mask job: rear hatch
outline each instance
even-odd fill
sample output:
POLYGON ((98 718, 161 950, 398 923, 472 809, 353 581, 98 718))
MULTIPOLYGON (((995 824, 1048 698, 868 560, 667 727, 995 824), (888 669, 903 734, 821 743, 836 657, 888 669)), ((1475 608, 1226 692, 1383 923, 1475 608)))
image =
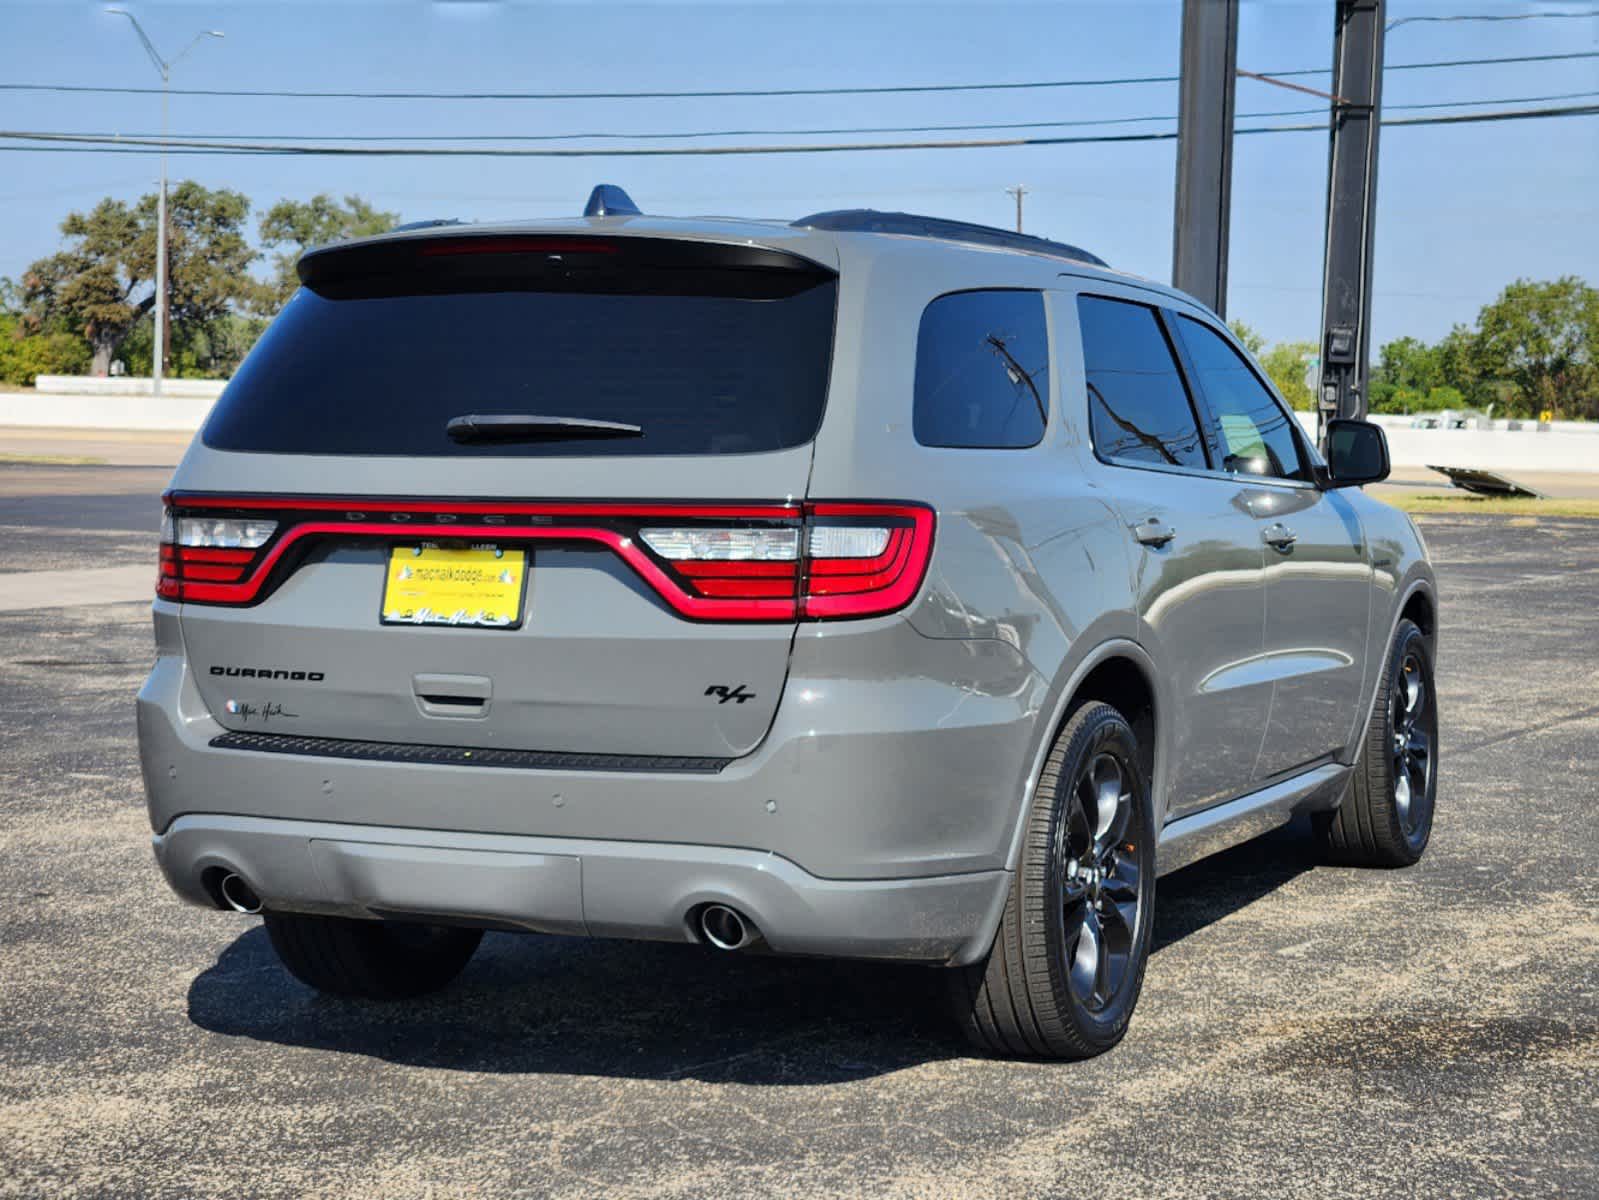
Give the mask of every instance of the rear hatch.
POLYGON ((161 595, 180 601, 185 646, 202 698, 221 725, 243 733, 606 756, 731 757, 752 750, 768 729, 781 695, 806 571, 842 571, 842 616, 851 590, 880 593, 891 553, 904 561, 922 514, 812 513, 850 566, 806 563, 803 526, 811 449, 826 400, 836 305, 836 273, 808 258, 759 246, 565 234, 557 236, 435 236, 366 243, 314 253, 301 262, 302 287, 236 374, 175 479, 162 551, 161 595), (849 532, 878 522, 889 534, 849 532))

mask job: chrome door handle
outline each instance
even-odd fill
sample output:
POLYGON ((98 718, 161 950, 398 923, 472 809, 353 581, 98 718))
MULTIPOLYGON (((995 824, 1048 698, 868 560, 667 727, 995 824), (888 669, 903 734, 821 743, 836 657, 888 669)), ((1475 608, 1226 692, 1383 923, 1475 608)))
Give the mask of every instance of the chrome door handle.
POLYGON ((1264 530, 1262 536, 1265 543, 1280 551, 1286 552, 1292 548, 1297 541, 1297 533, 1281 523, 1276 523, 1264 530))
POLYGON ((1154 516, 1133 526, 1133 532, 1137 541, 1144 545, 1156 548, 1165 546, 1176 537, 1176 531, 1173 527, 1163 524, 1154 516))

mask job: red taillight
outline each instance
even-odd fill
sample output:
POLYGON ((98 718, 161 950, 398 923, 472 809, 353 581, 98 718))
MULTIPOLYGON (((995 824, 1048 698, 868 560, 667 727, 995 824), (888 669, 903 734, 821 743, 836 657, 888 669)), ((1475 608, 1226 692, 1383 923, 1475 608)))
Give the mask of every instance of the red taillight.
POLYGON ((821 619, 873 616, 896 611, 911 602, 919 591, 930 558, 935 517, 930 509, 912 505, 820 503, 807 506, 806 585, 800 616, 821 619))
POLYGON ((924 575, 932 544, 933 512, 919 505, 817 503, 805 505, 802 528, 650 526, 640 529, 639 538, 699 595, 727 600, 762 600, 782 598, 798 603, 786 616, 825 619, 879 615, 901 609, 916 595, 924 575))
POLYGON ((908 604, 918 593, 931 553, 935 515, 920 505, 877 503, 755 504, 497 503, 480 501, 394 501, 365 498, 280 498, 174 495, 163 529, 158 596, 190 603, 248 605, 262 598, 269 582, 293 569, 284 560, 297 547, 317 538, 373 538, 390 541, 590 542, 603 546, 621 558, 679 614, 689 619, 714 621, 779 621, 854 618, 891 613, 908 604))
POLYGON ((277 529, 277 522, 256 517, 228 518, 176 514, 168 509, 162 523, 157 594, 162 598, 178 600, 203 600, 206 584, 238 584, 244 580, 277 529))

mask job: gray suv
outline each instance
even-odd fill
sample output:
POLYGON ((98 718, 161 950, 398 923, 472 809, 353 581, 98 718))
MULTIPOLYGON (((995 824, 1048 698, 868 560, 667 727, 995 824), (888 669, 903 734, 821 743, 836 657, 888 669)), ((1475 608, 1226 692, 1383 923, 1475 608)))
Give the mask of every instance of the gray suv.
POLYGON ((1156 876, 1306 813, 1336 859, 1385 867, 1414 863, 1428 843, 1437 775, 1434 575, 1412 522, 1353 487, 1385 477, 1388 449, 1376 425, 1333 422, 1326 461, 1222 322, 1191 299, 1059 243, 904 214, 846 211, 786 223, 646 218, 614 189, 599 189, 585 218, 504 225, 436 223, 311 251, 298 263, 302 286, 239 369, 177 470, 167 497, 154 625, 158 659, 137 700, 141 752, 157 861, 181 897, 212 908, 259 912, 288 971, 327 993, 400 999, 443 986, 463 968, 487 929, 700 943, 715 949, 901 960, 938 966, 968 1036, 992 1053, 1076 1058, 1109 1049, 1126 1030, 1150 951, 1156 876))

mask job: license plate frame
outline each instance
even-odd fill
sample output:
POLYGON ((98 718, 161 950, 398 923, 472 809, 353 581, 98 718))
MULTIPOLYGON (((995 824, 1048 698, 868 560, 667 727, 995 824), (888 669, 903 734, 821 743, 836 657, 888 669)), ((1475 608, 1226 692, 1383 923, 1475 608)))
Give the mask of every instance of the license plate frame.
POLYGON ((388 546, 378 607, 379 625, 394 627, 514 630, 522 628, 526 618, 528 581, 532 567, 532 553, 524 547, 506 547, 491 542, 457 546, 422 540, 388 546), (499 619, 499 610, 508 599, 515 602, 510 619, 499 619), (500 578, 490 578, 488 568, 501 567, 500 578), (454 580, 441 573, 447 567, 458 573, 454 580), (429 575, 420 577, 415 573, 418 566, 428 569, 429 575), (509 583, 503 579, 504 572, 513 575, 509 583))

